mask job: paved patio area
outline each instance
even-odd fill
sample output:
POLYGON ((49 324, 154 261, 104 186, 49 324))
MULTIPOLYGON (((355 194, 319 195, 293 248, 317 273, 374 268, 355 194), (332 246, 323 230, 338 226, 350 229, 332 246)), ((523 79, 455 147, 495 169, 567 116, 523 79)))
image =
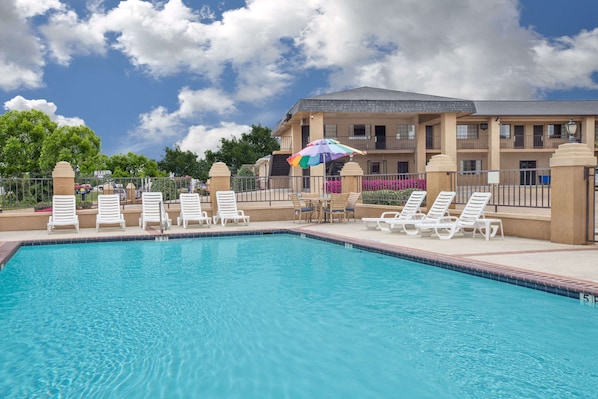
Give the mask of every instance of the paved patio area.
POLYGON ((22 241, 35 242, 110 239, 134 239, 142 237, 164 236, 175 237, 190 235, 289 230, 368 247, 378 251, 403 254, 411 257, 428 259, 443 263, 445 262, 472 270, 472 274, 498 273, 507 277, 503 280, 517 279, 531 282, 535 285, 549 285, 572 291, 588 293, 598 297, 598 245, 576 246, 552 243, 545 241, 508 237, 502 238, 496 237, 487 241, 479 235, 475 238, 457 235, 452 240, 440 240, 434 237, 421 237, 375 230, 368 230, 360 220, 356 222, 328 224, 294 223, 290 221, 270 222, 251 222, 248 226, 230 224, 225 227, 213 224, 210 228, 191 225, 186 230, 176 225, 162 233, 155 227, 149 227, 145 230, 135 226, 129 226, 123 231, 117 228, 105 227, 98 232, 94 229, 82 229, 77 233, 71 229, 62 230, 49 234, 46 230, 7 232, 0 232, 0 266, 22 241))

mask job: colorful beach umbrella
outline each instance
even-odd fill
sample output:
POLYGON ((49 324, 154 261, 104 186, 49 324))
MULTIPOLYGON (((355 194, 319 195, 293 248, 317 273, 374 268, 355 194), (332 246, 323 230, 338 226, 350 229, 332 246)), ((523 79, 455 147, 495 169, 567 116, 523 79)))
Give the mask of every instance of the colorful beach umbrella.
POLYGON ((346 156, 352 156, 355 154, 365 155, 365 152, 356 149, 340 143, 336 140, 332 139, 322 139, 309 142, 306 147, 297 153, 287 158, 287 162, 292 166, 297 167, 306 168, 328 162, 346 156))
MULTIPOLYGON (((334 160, 347 156, 352 156, 355 154, 365 155, 365 152, 340 143, 334 139, 320 139, 308 143, 306 147, 297 153, 287 158, 287 162, 292 166, 296 167, 300 167, 304 169, 334 160)), ((324 168, 324 194, 326 194, 326 168, 324 168)))

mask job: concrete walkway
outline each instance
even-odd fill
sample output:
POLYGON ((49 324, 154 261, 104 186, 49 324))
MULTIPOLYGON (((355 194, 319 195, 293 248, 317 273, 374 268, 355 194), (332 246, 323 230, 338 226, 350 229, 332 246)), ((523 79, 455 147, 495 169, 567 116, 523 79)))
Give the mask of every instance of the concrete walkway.
POLYGON ((589 293, 598 297, 598 245, 578 246, 559 244, 544 241, 509 237, 486 240, 479 235, 475 238, 457 235, 452 240, 440 240, 434 237, 409 236, 401 233, 375 230, 368 230, 358 219, 357 223, 331 224, 293 223, 289 221, 271 222, 251 222, 248 226, 231 224, 224 227, 215 224, 208 228, 192 225, 186 229, 175 225, 170 229, 162 233, 154 227, 149 227, 145 231, 135 226, 129 226, 123 231, 117 228, 102 228, 99 233, 94 229, 82 229, 77 233, 71 229, 58 231, 51 234, 44 230, 8 232, 0 232, 0 265, 4 265, 21 241, 33 242, 52 241, 57 242, 79 240, 113 239, 117 240, 162 235, 174 237, 203 234, 223 234, 239 232, 290 230, 360 245, 384 252, 405 254, 409 256, 454 264, 458 266, 474 270, 474 274, 495 273, 540 285, 550 285, 572 291, 589 293))

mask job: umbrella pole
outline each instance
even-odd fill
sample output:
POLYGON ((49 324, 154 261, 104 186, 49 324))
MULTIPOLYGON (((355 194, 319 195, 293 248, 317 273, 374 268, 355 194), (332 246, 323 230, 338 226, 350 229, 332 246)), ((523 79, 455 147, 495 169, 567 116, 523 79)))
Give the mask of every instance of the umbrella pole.
POLYGON ((324 194, 323 196, 325 199, 327 190, 326 174, 326 155, 324 152, 323 157, 324 160, 323 165, 323 192, 324 194))

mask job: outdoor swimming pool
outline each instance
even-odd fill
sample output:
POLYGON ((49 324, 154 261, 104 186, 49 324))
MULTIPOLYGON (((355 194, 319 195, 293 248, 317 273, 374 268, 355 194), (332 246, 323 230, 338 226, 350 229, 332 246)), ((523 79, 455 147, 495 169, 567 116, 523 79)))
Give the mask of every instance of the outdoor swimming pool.
POLYGON ((360 250, 293 235, 279 234, 174 240, 113 242, 22 247, 0 273, 0 398, 48 397, 81 398, 399 398, 590 398, 598 392, 597 348, 598 310, 571 299, 360 250))

